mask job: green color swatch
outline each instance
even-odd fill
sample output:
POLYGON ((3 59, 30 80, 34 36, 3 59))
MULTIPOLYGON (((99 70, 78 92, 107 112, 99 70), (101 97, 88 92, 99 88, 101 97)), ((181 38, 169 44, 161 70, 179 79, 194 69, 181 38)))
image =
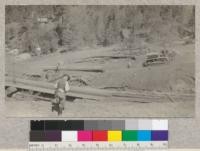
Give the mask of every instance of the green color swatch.
POLYGON ((122 141, 137 141, 137 130, 125 130, 123 131, 122 132, 122 141))

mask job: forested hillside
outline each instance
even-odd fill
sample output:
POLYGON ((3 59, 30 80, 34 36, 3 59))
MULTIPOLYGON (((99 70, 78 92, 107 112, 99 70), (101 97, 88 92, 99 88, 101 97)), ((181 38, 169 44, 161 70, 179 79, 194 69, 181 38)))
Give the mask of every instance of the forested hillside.
POLYGON ((62 48, 68 51, 71 51, 81 47, 107 46, 121 43, 133 48, 136 45, 142 45, 143 42, 150 43, 158 42, 164 45, 173 41, 182 39, 186 37, 192 39, 195 37, 195 11, 193 6, 14 6, 10 6, 6 6, 6 34, 5 32, 6 40, 6 48, 10 50, 13 49, 19 49, 21 53, 25 51, 34 55, 36 48, 40 47, 43 55, 44 54, 50 53, 62 48))

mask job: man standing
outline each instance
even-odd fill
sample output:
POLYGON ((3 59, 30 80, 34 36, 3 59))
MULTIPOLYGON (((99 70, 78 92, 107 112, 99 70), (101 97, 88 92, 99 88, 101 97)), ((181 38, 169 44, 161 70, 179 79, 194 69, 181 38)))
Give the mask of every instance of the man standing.
MULTIPOLYGON (((69 75, 65 74, 64 74, 62 79, 58 80, 58 81, 55 86, 56 90, 55 88, 55 100, 58 105, 59 105, 59 112, 63 113, 62 112, 62 110, 64 110, 65 105, 64 107, 65 102, 66 94, 70 89, 68 81, 70 80, 70 79, 69 75)), ((55 104, 54 102, 51 104, 55 104)))

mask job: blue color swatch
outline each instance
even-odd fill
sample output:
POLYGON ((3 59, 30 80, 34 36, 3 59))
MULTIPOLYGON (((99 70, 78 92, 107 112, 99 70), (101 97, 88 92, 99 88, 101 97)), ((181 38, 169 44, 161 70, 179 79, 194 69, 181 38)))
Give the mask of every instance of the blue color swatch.
POLYGON ((138 133, 138 141, 151 141, 151 131, 149 130, 139 130, 138 133))

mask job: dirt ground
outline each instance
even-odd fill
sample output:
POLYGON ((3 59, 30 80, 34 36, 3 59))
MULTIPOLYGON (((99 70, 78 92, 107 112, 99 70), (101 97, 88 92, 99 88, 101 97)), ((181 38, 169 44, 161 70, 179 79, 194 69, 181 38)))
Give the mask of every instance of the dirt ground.
MULTIPOLYGON (((35 74, 44 75, 43 68, 47 66, 54 66, 59 62, 66 66, 70 65, 75 67, 84 66, 91 67, 100 66, 105 72, 101 73, 72 71, 67 72, 70 76, 83 79, 91 87, 104 89, 108 89, 124 91, 136 91, 143 92, 147 91, 156 92, 166 92, 194 94, 195 88, 194 49, 194 44, 183 45, 179 44, 169 46, 169 51, 174 51, 176 55, 171 62, 166 64, 146 67, 142 67, 142 63, 144 62, 146 53, 151 52, 157 52, 161 50, 161 47, 156 47, 152 45, 148 45, 147 48, 128 50, 122 50, 117 46, 101 48, 85 48, 76 51, 64 53, 55 53, 39 57, 33 57, 28 60, 18 61, 14 60, 13 56, 6 56, 6 73, 15 77, 24 77, 24 74, 28 75, 35 74), (114 59, 96 58, 93 56, 103 56, 105 55, 130 55, 135 56, 135 60, 129 58, 121 59, 114 59)), ((174 102, 164 100, 159 102, 145 103, 130 102, 110 100, 103 101, 99 100, 98 101, 81 99, 77 99, 72 102, 66 100, 65 110, 61 116, 66 117, 190 117, 194 115, 194 109, 195 103, 194 98, 190 100, 178 100, 174 102)), ((6 98, 6 108, 11 109, 8 116, 15 116, 30 117, 34 116, 41 117, 52 117, 57 116, 57 112, 51 112, 51 103, 47 101, 36 101, 32 98, 17 100, 13 98, 6 98)), ((71 85, 76 85, 80 86, 80 83, 71 83, 71 85)))
MULTIPOLYGON (((80 117, 107 117, 190 117, 194 116, 194 102, 192 101, 167 102, 161 103, 145 103, 123 102, 115 102, 111 101, 105 102, 98 102, 94 101, 84 100, 77 99, 76 101, 72 102, 65 102, 65 109, 63 113, 60 117, 73 117, 71 118, 80 117)), ((23 101, 17 101, 12 99, 6 102, 6 107, 13 110, 9 110, 8 116, 13 117, 34 117, 32 116, 41 117, 57 117, 57 111, 51 112, 51 103, 43 101, 29 101, 31 100, 23 101)))

